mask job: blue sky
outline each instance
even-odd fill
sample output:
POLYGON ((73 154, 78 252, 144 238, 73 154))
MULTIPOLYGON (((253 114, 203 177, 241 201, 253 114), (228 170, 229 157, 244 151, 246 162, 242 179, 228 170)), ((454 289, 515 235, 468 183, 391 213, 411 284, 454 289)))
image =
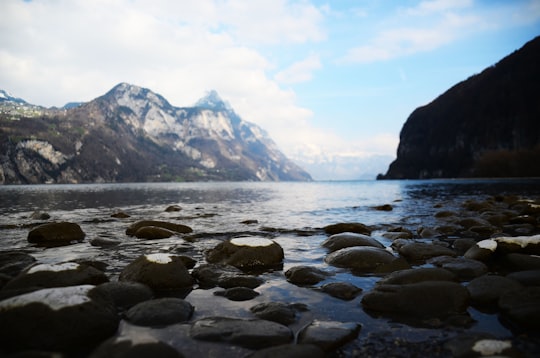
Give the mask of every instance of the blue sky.
POLYGON ((165 96, 174 106, 192 105, 209 90, 215 89, 243 118, 266 129, 285 154, 308 168, 317 179, 353 179, 384 170, 395 155, 400 129, 410 113, 417 107, 428 103, 453 85, 491 65, 540 34, 540 0, 475 0, 371 1, 201 0, 195 1, 151 0, 36 0, 32 1, 2 0, 0 4, 0 87, 32 103, 48 106, 60 106, 70 101, 87 101, 103 94, 119 82, 127 82, 149 88, 165 96))

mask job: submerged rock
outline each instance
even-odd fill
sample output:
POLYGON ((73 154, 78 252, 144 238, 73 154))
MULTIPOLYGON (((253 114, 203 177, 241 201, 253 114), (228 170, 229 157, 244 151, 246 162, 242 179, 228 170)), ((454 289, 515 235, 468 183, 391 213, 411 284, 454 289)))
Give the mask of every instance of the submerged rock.
POLYGON ((299 285, 313 285, 318 283, 328 278, 332 274, 322 270, 314 267, 308 266, 296 266, 292 267, 285 272, 285 275, 288 281, 294 284, 299 285))
POLYGON ((234 266, 222 264, 202 264, 194 269, 192 272, 193 277, 197 279, 201 287, 210 288, 216 286, 224 288, 241 287, 255 288, 261 285, 265 281, 257 276, 247 275, 242 271, 234 266))
POLYGON ((358 296, 362 292, 362 288, 360 288, 350 283, 346 282, 333 282, 322 285, 320 289, 324 292, 334 297, 344 300, 351 300, 358 296))
POLYGON ((126 234, 129 236, 134 236, 137 231, 142 228, 150 226, 162 228, 171 231, 178 233, 191 233, 193 230, 189 227, 185 225, 168 222, 163 221, 151 220, 143 220, 135 223, 129 226, 126 230, 126 234))
POLYGON ((304 311, 308 308, 302 305, 299 308, 299 304, 288 304, 277 302, 264 302, 251 307, 250 310, 254 315, 261 319, 267 320, 279 323, 285 325, 290 325, 296 321, 296 312, 299 310, 304 311))
POLYGON ((188 302, 179 298, 167 297, 141 302, 129 309, 125 314, 126 319, 133 324, 141 326, 165 326, 186 321, 190 319, 194 310, 193 306, 188 302))
POLYGON ((384 246, 380 242, 373 238, 367 235, 355 233, 347 232, 336 234, 331 236, 320 245, 326 248, 333 252, 343 248, 357 246, 369 246, 373 247, 384 248, 384 246))
POLYGON ((224 290, 214 292, 214 295, 221 296, 233 301, 245 301, 250 300, 258 296, 259 293, 250 288, 244 287, 234 287, 224 290))
POLYGON ((355 322, 347 322, 323 321, 315 320, 303 330, 299 333, 299 343, 304 344, 314 344, 326 351, 330 351, 337 348, 354 339, 358 336, 361 328, 361 325, 355 322))
POLYGON ((85 237, 85 234, 78 224, 69 222, 57 222, 53 223, 46 223, 35 228, 30 231, 27 238, 28 242, 43 246, 47 246, 51 247, 58 246, 62 246, 83 241, 85 237))
POLYGON ((129 357, 134 358, 155 357, 156 358, 180 358, 184 357, 182 354, 166 343, 149 338, 136 340, 128 337, 120 336, 107 340, 91 353, 90 358, 125 358, 129 357))

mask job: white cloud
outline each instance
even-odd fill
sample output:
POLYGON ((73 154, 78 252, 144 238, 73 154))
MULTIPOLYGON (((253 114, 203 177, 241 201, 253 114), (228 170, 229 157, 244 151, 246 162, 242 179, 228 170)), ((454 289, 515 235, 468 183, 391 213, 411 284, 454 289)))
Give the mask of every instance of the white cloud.
POLYGON ((313 54, 300 61, 294 63, 287 68, 277 73, 274 78, 277 82, 285 84, 290 84, 304 82, 311 80, 313 76, 313 71, 319 69, 323 66, 320 61, 319 56, 313 54))

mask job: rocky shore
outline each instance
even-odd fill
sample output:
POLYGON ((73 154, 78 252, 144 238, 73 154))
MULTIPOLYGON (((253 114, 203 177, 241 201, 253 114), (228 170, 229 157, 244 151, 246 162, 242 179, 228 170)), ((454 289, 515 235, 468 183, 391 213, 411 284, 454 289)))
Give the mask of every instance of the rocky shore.
MULTIPOLYGON (((445 205, 435 204, 428 225, 391 226, 344 222, 317 228, 287 229, 260 226, 256 217, 242 222, 246 230, 239 232, 205 233, 191 229, 186 217, 148 218, 140 220, 124 212, 111 212, 108 220, 123 231, 88 237, 79 223, 53 220, 47 213, 35 213, 30 224, 9 226, 10 230, 26 230, 27 247, 0 251, 0 355, 11 357, 308 357, 425 357, 531 357, 540 355, 540 202, 534 198, 497 196, 445 205), (289 240, 317 240, 317 253, 296 247, 295 255, 315 255, 314 265, 292 263, 289 240), (85 258, 70 259, 65 249, 85 244, 91 254, 85 258), (40 260, 35 250, 41 250, 57 260, 40 260), (505 329, 491 329, 491 321, 505 329)), ((382 203, 370 210, 391 211, 393 203, 382 203)), ((181 206, 173 205, 163 211, 169 213, 182 212, 181 206)))

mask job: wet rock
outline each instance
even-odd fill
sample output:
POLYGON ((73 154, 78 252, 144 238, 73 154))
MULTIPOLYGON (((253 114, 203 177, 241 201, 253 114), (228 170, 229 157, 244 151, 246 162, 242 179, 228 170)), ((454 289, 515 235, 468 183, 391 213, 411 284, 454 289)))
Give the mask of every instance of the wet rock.
POLYGON ((444 318, 451 315, 464 313, 469 303, 469 294, 466 288, 455 282, 443 281, 426 281, 403 285, 378 285, 371 291, 365 294, 362 299, 362 305, 367 309, 380 312, 408 316, 414 318, 444 318))
POLYGON ((413 238, 413 234, 410 232, 404 231, 400 231, 398 232, 386 232, 382 234, 383 237, 391 240, 404 239, 409 239, 413 238))
POLYGON ((14 277, 21 273, 25 269, 35 263, 36 259, 32 256, 26 253, 13 251, 14 252, 6 252, 0 253, 0 273, 12 277, 14 277))
POLYGON ((519 352, 512 347, 512 342, 508 340, 503 340, 497 339, 490 334, 482 333, 472 333, 474 334, 460 335, 448 341, 444 344, 445 348, 452 352, 452 356, 459 358, 484 356, 497 357, 518 357, 522 356, 519 352))
POLYGON ((258 296, 259 293, 250 288, 244 287, 234 287, 219 291, 214 292, 214 295, 224 297, 232 301, 245 301, 250 300, 258 296))
POLYGON ((492 257, 495 252, 497 248, 497 242, 492 239, 487 239, 478 242, 472 246, 465 252, 463 256, 468 259, 471 259, 486 262, 492 257))
POLYGON ((185 225, 167 222, 162 221, 150 220, 142 220, 144 221, 139 221, 129 226, 126 230, 126 234, 129 236, 134 236, 137 231, 142 227, 151 226, 158 227, 172 231, 178 233, 191 233, 193 230, 189 227, 185 225))
POLYGON ((477 241, 473 239, 467 238, 460 238, 453 241, 452 247, 456 250, 459 255, 462 255, 473 246, 476 245, 477 241))
POLYGON ((339 224, 334 224, 326 226, 323 228, 326 233, 330 235, 339 234, 339 233, 348 232, 357 233, 367 235, 371 235, 371 228, 361 223, 337 223, 339 224))
POLYGON ((325 353, 322 349, 315 345, 309 344, 288 344, 272 347, 267 348, 254 352, 246 357, 253 358, 277 358, 275 357, 284 358, 322 358, 327 357, 325 353))
POLYGON ((325 262, 333 266, 347 268, 362 271, 374 271, 381 266, 391 264, 395 258, 391 253, 383 249, 365 246, 359 247, 351 247, 342 249, 334 252, 326 256, 325 262))
POLYGON ((447 210, 443 210, 436 212, 434 215, 434 217, 439 218, 443 218, 456 217, 457 215, 457 213, 453 211, 447 210))
POLYGON ((446 256, 440 256, 428 260, 428 262, 438 267, 445 269, 454 273, 459 278, 457 279, 467 280, 484 275, 488 270, 487 266, 483 263, 479 261, 458 257, 458 258, 446 256))
POLYGON ((357 246, 369 246, 373 247, 384 248, 384 246, 380 242, 373 238, 367 235, 355 233, 345 232, 344 233, 334 234, 324 241, 321 245, 326 248, 331 252, 333 252, 343 248, 357 246))
POLYGON ((422 226, 417 229, 417 231, 418 235, 422 238, 432 238, 437 237, 441 235, 441 232, 433 228, 425 227, 422 226))
POLYGON ((258 224, 259 223, 258 220, 254 219, 247 219, 249 220, 245 220, 240 222, 241 224, 250 225, 258 224))
POLYGON ((272 268, 281 266, 283 261, 284 255, 282 247, 272 240, 262 237, 255 236, 251 237, 241 237, 228 240, 217 245, 214 249, 210 250, 206 253, 206 258, 209 263, 221 263, 231 265, 244 270, 254 270, 272 268))
POLYGON ((161 239, 168 238, 176 234, 174 232, 167 229, 156 226, 145 226, 138 229, 134 234, 135 237, 142 239, 146 239, 150 240, 155 239, 161 239))
POLYGON ((388 204, 384 204, 382 205, 374 206, 373 209, 379 211, 392 211, 393 209, 392 205, 388 204))
POLYGON ((116 212, 112 214, 111 213, 111 217, 116 218, 121 218, 119 219, 125 218, 129 218, 130 216, 130 215, 122 211, 118 211, 120 212, 116 212))
POLYGON ((166 343, 149 338, 136 340, 128 337, 124 337, 120 336, 107 340, 91 353, 90 358, 144 358, 148 357, 163 358, 180 358, 184 357, 182 354, 166 343))
POLYGON ((45 212, 38 211, 34 211, 30 216, 31 219, 36 220, 47 220, 51 218, 50 214, 49 214, 45 212))
POLYGON ((334 297, 344 300, 351 300, 358 296, 362 291, 362 289, 350 283, 346 282, 333 282, 322 285, 320 290, 334 297))
POLYGON ((506 277, 513 280, 517 281, 523 285, 526 286, 540 286, 540 270, 526 270, 522 271, 519 271, 508 274, 506 277))
POLYGON ((290 325, 296 321, 296 310, 293 305, 277 302, 267 302, 258 304, 250 308, 250 311, 258 318, 275 322, 285 325, 290 325))
POLYGON ((408 284, 427 281, 456 281, 457 278, 455 274, 447 270, 440 268, 428 268, 423 267, 419 268, 401 270, 393 272, 379 281, 378 284, 389 284, 396 285, 408 284))
POLYGON ((264 283, 263 279, 256 276, 248 275, 244 274, 244 272, 234 266, 222 264, 203 264, 193 270, 192 275, 198 280, 200 287, 210 288, 216 286, 224 288, 241 287, 245 287, 254 289, 264 283))
POLYGON ((141 256, 124 268, 120 274, 119 281, 126 281, 139 282, 146 285, 155 290, 171 290, 191 287, 194 282, 183 262, 182 258, 176 255, 162 254, 150 254, 141 256))
POLYGON ((498 237, 493 240, 497 240, 497 252, 502 253, 521 253, 535 255, 540 255, 540 235, 536 235, 532 236, 528 236, 506 237, 498 237))
POLYGON ((499 298, 505 293, 510 290, 518 290, 522 288, 522 285, 518 282, 505 277, 493 275, 484 275, 471 280, 467 286, 467 288, 470 294, 472 303, 478 305, 489 305, 496 304, 499 298))
POLYGON ((299 285, 313 285, 318 283, 328 278, 331 274, 323 270, 314 267, 308 266, 296 266, 292 267, 285 272, 285 275, 288 281, 294 284, 299 285))
POLYGON ((288 343, 292 342, 293 336, 292 331, 286 326, 273 322, 265 320, 251 320, 223 317, 211 317, 198 320, 192 326, 190 332, 191 337, 198 340, 221 342, 240 346, 251 349, 259 349, 288 343))
POLYGON ((136 282, 116 282, 108 282, 97 286, 95 290, 106 296, 112 300, 119 311, 123 311, 141 302, 149 300, 153 298, 153 291, 146 285, 136 282))
POLYGON ((354 322, 347 322, 323 321, 315 320, 303 330, 299 333, 299 343, 304 344, 313 344, 319 347, 325 351, 330 351, 335 349, 356 338, 361 330, 361 325, 354 322))
POLYGON ((509 291, 505 292, 499 299, 498 304, 499 308, 503 311, 504 317, 513 323, 527 329, 540 329, 540 287, 536 286, 531 286, 529 287, 525 287, 519 290, 509 291))
POLYGON ((414 242, 406 244, 398 249, 399 254, 411 261, 422 261, 434 257, 446 255, 447 256, 455 256, 457 255, 454 250, 438 245, 419 242, 414 242))
POLYGON ((89 265, 72 262, 64 262, 66 263, 46 264, 41 264, 35 265, 27 269, 20 274, 5 285, 4 290, 24 289, 28 288, 35 289, 39 288, 58 287, 72 286, 88 284, 93 285, 97 285, 109 281, 106 275, 101 271, 89 265))
POLYGON ((462 226, 467 229, 469 229, 472 227, 490 227, 491 225, 488 221, 480 217, 468 217, 464 218, 458 219, 456 223, 462 226))
POLYGON ((102 237, 97 237, 90 240, 90 244, 93 246, 102 247, 107 247, 119 245, 122 241, 118 239, 102 237))
POLYGON ((116 332, 119 320, 113 305, 98 294, 93 291, 94 285, 82 285, 69 287, 44 289, 25 294, 0 301, 0 346, 7 351, 14 351, 34 349, 66 352, 70 353, 84 351, 96 345, 116 332))
POLYGON ((125 317, 130 323, 141 326, 165 326, 186 321, 190 319, 194 310, 193 306, 188 302, 179 298, 167 297, 142 302, 137 304, 131 308, 125 313, 125 317))
POLYGON ((183 208, 178 205, 172 205, 168 206, 165 210, 165 212, 178 212, 182 210, 182 209, 183 208))
POLYGON ((514 270, 535 270, 540 269, 540 256, 536 255, 523 254, 519 253, 511 253, 504 256, 503 259, 504 264, 514 270))
POLYGON ((54 223, 47 223, 39 226, 31 230, 28 234, 27 238, 28 242, 36 244, 40 246, 54 247, 55 246, 62 246, 83 241, 85 237, 85 234, 78 224, 69 222, 56 222, 54 223))

